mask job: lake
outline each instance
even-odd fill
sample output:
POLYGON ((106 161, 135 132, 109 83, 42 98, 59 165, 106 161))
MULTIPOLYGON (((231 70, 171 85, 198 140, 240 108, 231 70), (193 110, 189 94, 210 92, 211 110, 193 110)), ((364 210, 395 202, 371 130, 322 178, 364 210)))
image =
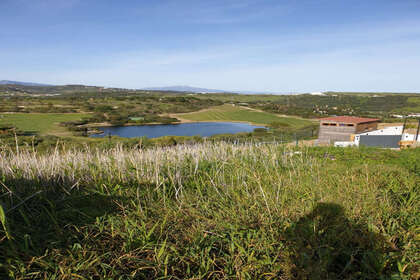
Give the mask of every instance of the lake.
POLYGON ((103 127, 97 128, 105 133, 92 135, 89 137, 106 137, 104 136, 112 135, 129 138, 134 137, 140 137, 145 136, 149 138, 155 138, 165 136, 193 136, 198 135, 204 137, 220 134, 233 134, 241 132, 251 132, 256 128, 262 128, 262 126, 256 126, 244 123, 220 122, 199 122, 195 123, 170 124, 166 125, 149 125, 127 126, 103 127))

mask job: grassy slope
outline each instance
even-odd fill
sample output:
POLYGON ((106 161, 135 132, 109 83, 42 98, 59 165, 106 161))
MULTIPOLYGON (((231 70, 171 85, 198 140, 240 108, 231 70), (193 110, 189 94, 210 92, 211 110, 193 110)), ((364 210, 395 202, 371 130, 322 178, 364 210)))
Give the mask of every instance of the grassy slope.
POLYGON ((242 146, 219 143, 146 150, 70 151, 59 154, 53 152, 43 155, 23 152, 17 157, 7 149, 0 153, 0 201, 7 212, 5 230, 0 226, 0 277, 7 274, 13 279, 44 278, 65 279, 134 279, 209 279, 261 279, 406 279, 419 277, 419 244, 415 242, 419 223, 420 149, 403 151, 324 148, 310 148, 294 153, 279 145, 242 146))
POLYGON ((211 98, 217 100, 219 100, 225 102, 257 102, 255 101, 264 102, 270 102, 282 100, 286 98, 288 98, 283 95, 264 95, 260 94, 258 95, 236 94, 207 94, 203 95, 196 95, 196 97, 205 99, 206 98, 211 98))
POLYGON ((281 117, 274 114, 247 109, 243 107, 234 106, 225 104, 225 105, 211 108, 211 109, 199 112, 195 112, 186 114, 178 114, 177 116, 183 119, 194 121, 237 121, 248 122, 256 124, 264 125, 268 125, 274 122, 284 123, 296 127, 300 127, 311 124, 311 122, 306 120, 290 117, 281 117))
POLYGON ((419 97, 410 97, 409 96, 408 101, 413 104, 412 106, 405 108, 406 111, 411 112, 420 112, 420 94, 419 97))
POLYGON ((60 113, 32 113, 28 114, 22 113, 15 113, 13 114, 0 114, 0 124, 11 124, 16 126, 19 130, 26 131, 32 131, 37 132, 43 135, 48 134, 64 136, 70 134, 64 127, 60 127, 59 124, 61 122, 78 120, 84 117, 88 117, 88 114, 74 113, 58 114, 60 113))

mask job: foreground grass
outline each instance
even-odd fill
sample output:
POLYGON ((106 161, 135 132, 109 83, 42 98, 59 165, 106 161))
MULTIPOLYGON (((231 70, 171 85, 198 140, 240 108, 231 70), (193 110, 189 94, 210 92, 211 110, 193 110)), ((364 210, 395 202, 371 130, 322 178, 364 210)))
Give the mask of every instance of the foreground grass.
POLYGON ((12 124, 18 129, 22 131, 26 131, 35 132, 44 135, 48 134, 52 135, 65 136, 72 135, 66 128, 59 126, 59 122, 74 121, 79 120, 85 117, 89 117, 89 114, 77 113, 24 113, 2 114, 0 112, 0 124, 12 124))
POLYGON ((262 125, 269 125, 273 123, 277 123, 282 124, 287 127, 288 126, 297 128, 310 125, 313 123, 307 120, 291 117, 283 117, 270 113, 259 111, 254 110, 243 107, 237 106, 233 106, 230 104, 226 104, 226 105, 214 107, 210 109, 198 112, 189 113, 185 114, 177 114, 176 116, 183 119, 194 121, 234 121, 247 122, 262 125))
POLYGON ((419 275, 418 237, 419 217, 420 149, 403 151, 314 148, 291 150, 276 144, 258 145, 201 144, 194 146, 182 146, 144 150, 127 150, 116 148, 111 150, 61 151, 59 147, 49 153, 24 152, 16 153, 6 148, 0 151, 0 201, 5 213, 0 235, 0 276, 16 279, 233 279, 416 279, 419 275))

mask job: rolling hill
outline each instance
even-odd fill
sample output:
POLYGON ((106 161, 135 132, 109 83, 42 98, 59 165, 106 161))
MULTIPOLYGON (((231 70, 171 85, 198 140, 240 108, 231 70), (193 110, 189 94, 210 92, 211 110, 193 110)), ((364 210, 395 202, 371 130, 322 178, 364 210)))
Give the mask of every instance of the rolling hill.
POLYGON ((3 85, 13 85, 30 86, 53 86, 53 85, 37 83, 27 82, 16 81, 4 80, 0 80, 0 84, 3 85))

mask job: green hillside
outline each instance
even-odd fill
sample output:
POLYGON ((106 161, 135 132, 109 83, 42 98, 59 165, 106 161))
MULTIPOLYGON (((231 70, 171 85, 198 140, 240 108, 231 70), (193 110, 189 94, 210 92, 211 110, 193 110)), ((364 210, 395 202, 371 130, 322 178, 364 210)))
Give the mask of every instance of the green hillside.
POLYGON ((59 126, 59 122, 74 121, 79 120, 89 116, 89 114, 75 113, 67 113, 63 114, 51 113, 24 113, 2 114, 0 112, 0 125, 5 124, 10 124, 14 126, 18 129, 22 131, 27 131, 36 132, 42 134, 67 135, 71 133, 63 127, 59 126))
POLYGON ((194 121, 233 121, 246 122, 263 125, 269 125, 273 123, 280 123, 286 126, 302 127, 313 123, 311 121, 298 118, 290 117, 283 117, 270 113, 258 111, 243 107, 227 104, 222 106, 213 107, 209 109, 202 111, 184 114, 177 114, 176 116, 180 118, 189 120, 194 121))

